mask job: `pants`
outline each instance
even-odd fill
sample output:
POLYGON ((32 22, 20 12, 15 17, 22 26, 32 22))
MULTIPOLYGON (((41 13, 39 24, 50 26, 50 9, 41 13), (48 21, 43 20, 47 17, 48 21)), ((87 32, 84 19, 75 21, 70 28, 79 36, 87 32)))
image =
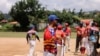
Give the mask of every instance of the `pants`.
POLYGON ((82 38, 81 35, 77 35, 76 41, 76 45, 75 52, 77 52, 79 48, 79 46, 81 43, 82 38))
POLYGON ((65 52, 67 48, 67 50, 68 50, 70 46, 70 36, 66 36, 66 43, 64 49, 65 47, 65 52))
POLYGON ((30 47, 28 56, 33 56, 35 47, 35 42, 37 41, 33 40, 31 40, 29 41, 30 47))
POLYGON ((57 45, 57 56, 62 56, 62 45, 58 44, 57 45))
POLYGON ((62 45, 58 44, 57 45, 57 55, 55 56, 64 56, 64 44, 63 46, 64 40, 62 40, 62 45))
POLYGON ((96 47, 97 46, 96 43, 90 42, 90 56, 97 56, 97 52, 96 47))
POLYGON ((89 44, 88 37, 84 37, 83 39, 82 37, 81 43, 81 47, 85 47, 86 50, 88 55, 90 55, 90 49, 89 44))
POLYGON ((47 51, 44 51, 44 56, 56 56, 56 55, 51 53, 47 51))
POLYGON ((97 52, 96 47, 97 49, 97 42, 96 44, 97 40, 96 36, 92 35, 91 37, 90 35, 90 56, 96 56, 97 52))

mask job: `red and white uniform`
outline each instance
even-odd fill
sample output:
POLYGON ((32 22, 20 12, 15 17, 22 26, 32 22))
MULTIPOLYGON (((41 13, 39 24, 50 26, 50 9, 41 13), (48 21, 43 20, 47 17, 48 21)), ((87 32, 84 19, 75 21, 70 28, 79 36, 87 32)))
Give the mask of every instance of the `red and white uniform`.
POLYGON ((57 56, 63 56, 64 54, 64 44, 65 34, 62 29, 60 30, 57 29, 55 33, 56 40, 57 44, 57 56))
POLYGON ((35 47, 36 41, 36 37, 34 36, 38 34, 37 33, 35 30, 29 30, 27 33, 27 37, 29 38, 28 42, 29 40, 30 49, 29 50, 29 54, 26 56, 33 56, 35 47))
POLYGON ((70 41, 71 33, 71 29, 68 25, 65 29, 65 31, 64 31, 66 35, 66 41, 65 51, 66 53, 66 50, 70 50, 70 41))

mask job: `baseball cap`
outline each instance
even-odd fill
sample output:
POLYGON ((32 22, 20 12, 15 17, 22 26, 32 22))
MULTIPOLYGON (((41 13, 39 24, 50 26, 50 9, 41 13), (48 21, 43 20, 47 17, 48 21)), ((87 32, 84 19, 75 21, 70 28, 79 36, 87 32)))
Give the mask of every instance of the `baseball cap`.
POLYGON ((34 29, 36 27, 34 25, 30 25, 29 27, 30 29, 34 29))
POLYGON ((60 23, 57 27, 58 29, 62 29, 63 28, 61 24, 60 23))
POLYGON ((50 15, 48 18, 49 21, 53 21, 58 19, 59 18, 55 15, 50 15))

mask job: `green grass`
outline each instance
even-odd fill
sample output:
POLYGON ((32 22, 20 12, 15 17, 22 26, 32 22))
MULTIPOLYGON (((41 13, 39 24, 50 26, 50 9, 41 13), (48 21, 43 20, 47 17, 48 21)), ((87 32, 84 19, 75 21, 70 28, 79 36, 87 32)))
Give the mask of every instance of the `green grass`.
MULTIPOLYGON (((0 32, 0 37, 12 37, 25 38, 26 37, 26 33, 28 32, 0 32)), ((73 32, 72 31, 71 38, 76 38, 76 34, 77 33, 73 32)), ((39 36, 39 37, 43 37, 43 32, 38 32, 39 36)))
MULTIPOLYGON (((18 38, 22 37, 20 38, 26 37, 26 33, 28 32, 0 32, 0 37, 20 37, 18 38)), ((39 37, 43 36, 43 32, 39 32, 38 35, 39 33, 39 37)))

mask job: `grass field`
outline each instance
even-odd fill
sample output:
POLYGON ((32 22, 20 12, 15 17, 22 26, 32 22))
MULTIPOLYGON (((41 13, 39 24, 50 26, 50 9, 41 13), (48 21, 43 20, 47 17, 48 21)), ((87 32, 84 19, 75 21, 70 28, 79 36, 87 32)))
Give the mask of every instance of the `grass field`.
MULTIPOLYGON (((0 32, 0 37, 16 37, 20 38, 21 37, 22 38, 26 37, 26 32, 0 32)), ((40 32, 38 33, 40 37, 43 36, 43 32, 40 32)))
MULTIPOLYGON (((24 38, 26 36, 26 32, 0 32, 0 37, 16 37, 21 38, 19 37, 24 38)), ((76 33, 74 32, 72 32, 71 37, 71 38, 75 38, 76 33)), ((38 32, 39 37, 43 37, 43 32, 38 32)))

